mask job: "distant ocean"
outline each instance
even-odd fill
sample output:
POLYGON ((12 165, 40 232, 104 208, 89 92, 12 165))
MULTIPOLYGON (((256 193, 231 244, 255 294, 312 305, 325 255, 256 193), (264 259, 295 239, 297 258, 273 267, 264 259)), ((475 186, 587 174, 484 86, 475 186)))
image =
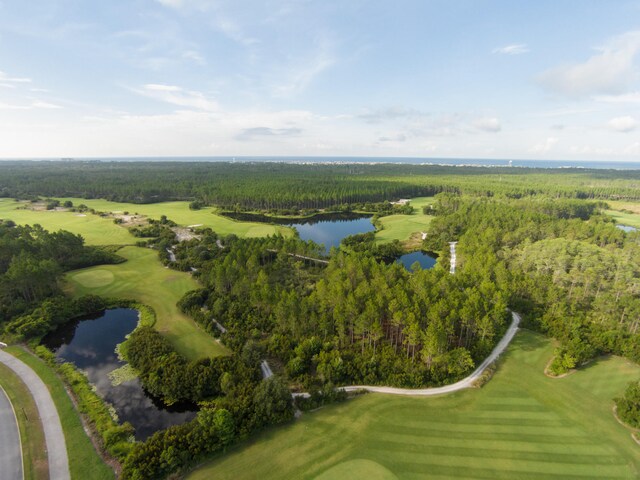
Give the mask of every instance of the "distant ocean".
MULTIPOLYGON (((394 157, 330 157, 255 156, 185 157, 141 157, 65 158, 61 160, 118 162, 153 161, 194 162, 262 162, 305 163, 384 163, 424 165, 473 166, 490 166, 530 168, 546 168, 612 169, 621 170, 640 170, 640 161, 625 162, 621 161, 549 160, 513 160, 479 159, 426 158, 394 157)), ((42 158, 32 160, 60 160, 62 159, 42 158)))

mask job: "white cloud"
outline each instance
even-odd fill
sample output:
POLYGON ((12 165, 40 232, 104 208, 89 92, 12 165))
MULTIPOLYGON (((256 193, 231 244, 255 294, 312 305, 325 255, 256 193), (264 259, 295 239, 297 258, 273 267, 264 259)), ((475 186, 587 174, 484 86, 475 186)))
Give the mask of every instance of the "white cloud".
POLYGON ((484 117, 480 118, 473 122, 473 124, 477 129, 488 132, 498 132, 502 129, 501 124, 498 118, 492 117, 484 117))
POLYGON ((0 110, 26 110, 30 108, 31 107, 20 105, 18 105, 8 104, 0 102, 0 110))
POLYGON ((608 123, 609 128, 613 130, 618 132, 627 133, 633 131, 638 125, 638 121, 630 116, 624 116, 611 119, 608 123))
POLYGON ((29 78, 11 77, 4 73, 5 72, 0 71, 0 82, 9 84, 18 83, 30 83, 33 81, 29 78))
POLYGON ((623 150, 623 154, 627 155, 631 155, 635 156, 640 155, 640 142, 635 142, 627 147, 623 150))
POLYGON ((62 107, 58 105, 43 101, 35 101, 30 105, 34 108, 45 109, 61 109, 62 107))
POLYGON ((529 151, 530 153, 539 154, 545 154, 552 150, 554 146, 558 143, 558 138, 554 137, 547 137, 544 141, 537 144, 532 147, 529 151))
POLYGON ((215 28, 229 38, 240 44, 247 46, 255 45, 259 43, 258 39, 245 34, 243 30, 238 23, 227 17, 219 16, 214 23, 215 28))
POLYGON ((204 111, 214 112, 220 108, 217 102, 208 98, 200 92, 185 90, 178 86, 159 84, 146 84, 143 88, 134 91, 144 96, 177 106, 191 108, 204 111))
POLYGON ((182 56, 183 58, 192 61, 198 65, 202 66, 206 65, 206 61, 204 57, 198 52, 194 50, 188 50, 184 52, 183 51, 182 56))
POLYGON ((530 52, 529 47, 525 44, 513 44, 502 47, 496 48, 492 51, 493 54, 514 55, 518 55, 530 52))
POLYGON ((318 44, 315 51, 295 61, 290 61, 288 66, 281 69, 277 72, 278 79, 276 84, 272 89, 273 95, 277 97, 289 97, 300 93, 305 90, 312 81, 323 72, 335 64, 337 60, 332 52, 333 48, 331 42, 322 39, 318 44))
POLYGON ((543 72, 538 78, 538 82, 544 87, 554 92, 573 97, 595 94, 617 94, 626 92, 633 82, 638 79, 638 71, 634 63, 635 58, 640 49, 640 31, 634 31, 613 38, 603 46, 597 49, 598 53, 592 56, 584 62, 570 65, 560 66, 543 72))
POLYGON ((185 1, 183 0, 157 0, 158 2, 159 3, 167 7, 176 8, 180 8, 185 5, 185 1))
POLYGON ((595 96, 594 100, 601 102, 620 104, 631 104, 640 103, 640 92, 638 91, 617 95, 609 95, 595 96))

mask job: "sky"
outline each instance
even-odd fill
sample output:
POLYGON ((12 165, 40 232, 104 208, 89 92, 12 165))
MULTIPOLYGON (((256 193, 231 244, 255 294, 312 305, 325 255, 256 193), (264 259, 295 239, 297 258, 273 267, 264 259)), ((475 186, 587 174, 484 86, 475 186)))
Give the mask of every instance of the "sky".
POLYGON ((640 161, 640 1, 615 0, 399 0, 395 1, 335 0, 0 0, 0 158, 154 156, 343 156, 640 161))

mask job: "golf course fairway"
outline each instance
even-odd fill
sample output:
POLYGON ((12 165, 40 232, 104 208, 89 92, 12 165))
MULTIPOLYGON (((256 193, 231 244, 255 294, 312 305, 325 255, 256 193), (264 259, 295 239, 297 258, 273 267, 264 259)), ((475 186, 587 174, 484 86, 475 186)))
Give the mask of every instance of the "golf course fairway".
POLYGON ((113 265, 103 265, 72 271, 66 275, 66 291, 75 296, 91 294, 114 298, 133 299, 150 306, 155 310, 157 317, 155 328, 162 333, 172 342, 178 352, 190 359, 228 354, 228 350, 207 333, 198 327, 193 320, 180 312, 176 305, 177 301, 188 291, 200 288, 190 274, 169 269, 163 267, 158 258, 158 252, 153 249, 129 246, 121 249, 117 253, 128 260, 124 263, 113 265))
POLYGON ((129 233, 127 229, 115 224, 112 219, 98 216, 88 213, 84 214, 67 211, 43 210, 34 210, 22 208, 30 202, 16 202, 12 199, 4 198, 0 200, 0 219, 11 220, 20 225, 32 225, 39 224, 46 230, 53 232, 60 230, 66 230, 75 234, 79 234, 84 238, 87 245, 121 245, 134 244, 138 239, 129 233))
POLYGON ((448 395, 424 398, 371 394, 304 414, 301 419, 283 427, 268 430, 254 439, 239 445, 188 476, 189 480, 220 479, 267 479, 290 478, 327 480, 342 479, 437 479, 460 478, 491 479, 633 479, 640 475, 640 446, 633 441, 629 430, 617 423, 612 413, 613 398, 622 393, 627 383, 640 377, 640 366, 618 357, 601 358, 565 378, 554 379, 544 376, 543 369, 554 352, 550 340, 529 331, 521 330, 503 355, 502 363, 494 377, 480 389, 471 389, 448 395))

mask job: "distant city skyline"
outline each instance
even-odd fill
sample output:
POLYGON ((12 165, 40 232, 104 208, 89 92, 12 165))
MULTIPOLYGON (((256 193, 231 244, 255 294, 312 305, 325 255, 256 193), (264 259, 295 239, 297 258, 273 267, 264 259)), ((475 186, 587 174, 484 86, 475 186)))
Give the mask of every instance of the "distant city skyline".
POLYGON ((0 0, 0 158, 155 156, 336 156, 640 161, 640 1, 547 0, 527 2, 469 0, 443 1, 267 1, 149 0, 94 2, 71 0, 0 0))

